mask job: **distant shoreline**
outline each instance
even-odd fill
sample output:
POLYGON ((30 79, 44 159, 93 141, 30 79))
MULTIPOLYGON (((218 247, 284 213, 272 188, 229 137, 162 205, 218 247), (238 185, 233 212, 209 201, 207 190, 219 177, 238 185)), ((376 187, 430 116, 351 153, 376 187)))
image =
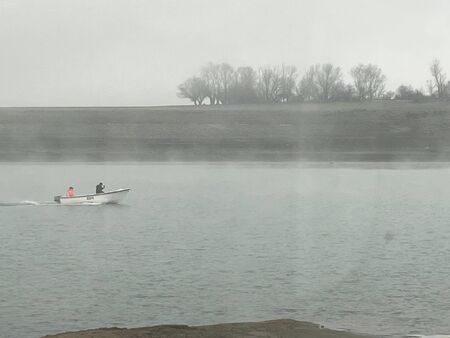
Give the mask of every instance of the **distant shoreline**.
POLYGON ((100 338, 127 338, 140 337, 157 338, 161 337, 172 338, 180 337, 189 338, 213 338, 217 337, 230 338, 248 338, 259 337, 274 338, 278 337, 293 338, 303 337, 316 338, 364 338, 377 337, 364 334, 358 334, 345 331, 338 331, 328 329, 316 324, 287 319, 276 320, 257 322, 233 323, 199 326, 175 325, 163 325, 148 327, 125 329, 127 328, 105 328, 73 332, 67 332, 54 335, 49 335, 42 338, 79 338, 83 337, 100 338))
POLYGON ((123 107, 56 107, 0 108, 0 162, 122 162, 126 161, 145 162, 228 162, 239 161, 264 162, 450 162, 450 102, 441 101, 418 103, 399 101, 375 101, 367 102, 308 104, 207 106, 123 107))

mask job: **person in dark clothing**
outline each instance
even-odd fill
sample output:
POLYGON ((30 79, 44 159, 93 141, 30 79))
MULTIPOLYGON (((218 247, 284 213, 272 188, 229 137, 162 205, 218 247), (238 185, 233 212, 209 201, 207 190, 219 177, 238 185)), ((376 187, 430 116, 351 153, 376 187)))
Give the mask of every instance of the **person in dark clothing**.
POLYGON ((105 192, 103 191, 105 187, 101 181, 96 187, 96 194, 103 193, 105 192))

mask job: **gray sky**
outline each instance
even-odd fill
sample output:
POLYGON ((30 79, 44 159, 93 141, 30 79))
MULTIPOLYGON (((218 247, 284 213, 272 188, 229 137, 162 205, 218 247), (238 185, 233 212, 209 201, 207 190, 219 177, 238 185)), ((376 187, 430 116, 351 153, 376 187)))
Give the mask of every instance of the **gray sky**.
POLYGON ((388 77, 387 88, 394 89, 402 83, 425 89, 431 60, 437 57, 450 75, 450 0, 310 0, 176 0, 0 0, 0 106, 70 106, 105 105, 160 105, 189 103, 176 97, 176 86, 199 71, 200 67, 208 62, 228 62, 234 66, 250 66, 257 67, 284 63, 296 65, 301 74, 310 64, 330 62, 341 67, 349 80, 349 69, 357 63, 374 63, 380 66, 388 77))

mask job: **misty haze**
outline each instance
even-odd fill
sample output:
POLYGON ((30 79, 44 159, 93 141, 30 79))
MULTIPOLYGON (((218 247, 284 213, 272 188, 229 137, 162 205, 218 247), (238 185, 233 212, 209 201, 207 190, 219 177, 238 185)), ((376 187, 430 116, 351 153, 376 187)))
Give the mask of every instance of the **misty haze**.
POLYGON ((450 143, 450 27, 448 2, 332 0, 309 1, 205 0, 174 1, 0 0, 0 185, 4 194, 0 197, 0 337, 77 337, 276 337, 351 338, 374 337, 447 337, 450 333, 450 240, 449 213, 450 143))

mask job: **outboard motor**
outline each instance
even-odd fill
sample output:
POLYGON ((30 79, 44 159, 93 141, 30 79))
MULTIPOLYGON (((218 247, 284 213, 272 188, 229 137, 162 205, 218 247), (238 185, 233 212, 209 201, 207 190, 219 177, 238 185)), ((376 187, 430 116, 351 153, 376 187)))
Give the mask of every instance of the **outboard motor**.
POLYGON ((57 196, 55 196, 54 199, 55 202, 60 203, 61 196, 59 195, 57 196))

